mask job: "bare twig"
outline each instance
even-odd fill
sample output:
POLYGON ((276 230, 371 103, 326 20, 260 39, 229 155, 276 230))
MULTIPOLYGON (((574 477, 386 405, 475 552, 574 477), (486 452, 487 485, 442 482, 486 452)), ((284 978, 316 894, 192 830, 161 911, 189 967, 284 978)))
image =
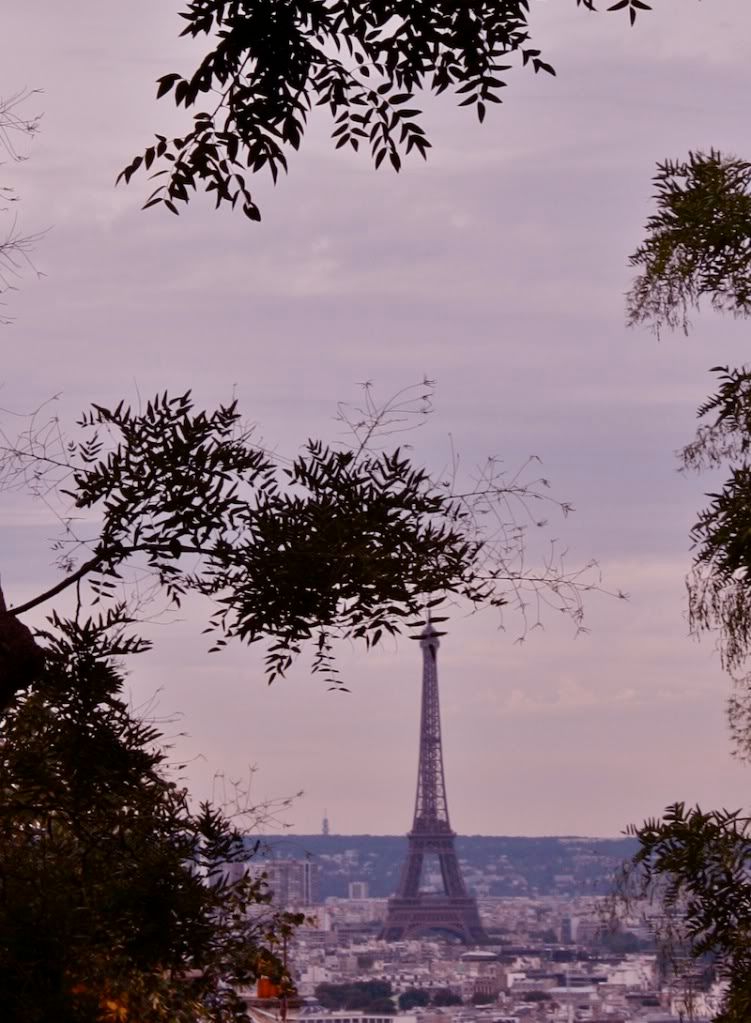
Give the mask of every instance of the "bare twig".
MULTIPOLYGON (((18 200, 18 196, 11 186, 0 183, 0 215, 11 216, 11 222, 0 241, 0 294, 14 288, 14 283, 28 268, 36 272, 31 257, 31 253, 44 232, 25 234, 19 228, 16 214, 10 210, 18 200)), ((6 98, 0 98, 0 147, 12 163, 19 163, 27 158, 17 146, 18 137, 33 138, 39 131, 40 115, 26 116, 20 112, 35 91, 24 89, 6 98)), ((8 318, 0 316, 0 323, 9 323, 8 318)))

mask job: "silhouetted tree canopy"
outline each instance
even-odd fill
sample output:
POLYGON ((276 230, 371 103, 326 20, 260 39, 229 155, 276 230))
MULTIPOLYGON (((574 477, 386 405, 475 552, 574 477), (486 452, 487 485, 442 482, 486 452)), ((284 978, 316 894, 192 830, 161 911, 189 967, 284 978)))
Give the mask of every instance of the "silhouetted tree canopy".
POLYGON ((398 1001, 399 1009, 403 1012, 409 1012, 416 1007, 427 1007, 430 1003, 430 992, 422 988, 408 988, 398 996, 398 1001))
POLYGON ((470 999, 472 1005, 489 1005, 494 1004, 498 1001, 497 997, 487 992, 475 992, 470 999))
POLYGON ((713 150, 708 153, 691 152, 686 160, 667 160, 659 164, 654 180, 656 210, 647 221, 645 239, 630 258, 630 264, 640 270, 628 297, 628 317, 630 324, 646 323, 658 332, 661 327, 689 329, 689 311, 698 309, 702 299, 706 299, 717 309, 729 311, 736 315, 747 315, 751 309, 751 163, 713 150))
MULTIPOLYGON (((660 163, 656 178, 656 211, 647 221, 645 238, 630 260, 640 271, 628 296, 628 317, 631 324, 646 323, 658 331, 663 327, 689 329, 689 313, 706 301, 714 308, 743 318, 751 314, 751 163, 714 151, 690 154, 686 160, 660 163)), ((748 937, 751 932, 751 841, 748 817, 740 811, 689 809, 681 801, 668 808, 663 819, 652 819, 631 830, 641 844, 624 884, 627 892, 659 898, 666 912, 659 929, 667 950, 687 951, 695 961, 708 957, 728 987, 716 1023, 745 1023, 751 1016, 751 962, 748 937)), ((686 470, 722 470, 727 479, 714 489, 691 531, 694 555, 688 582, 690 624, 695 631, 716 633, 724 665, 735 679, 736 687, 729 704, 729 718, 736 754, 747 760, 751 751, 751 677, 743 672, 751 647, 751 383, 750 368, 714 367, 719 387, 697 410, 701 423, 694 440, 681 452, 686 470)))
MULTIPOLYGON (((162 203, 175 214, 199 187, 212 195, 217 204, 239 205, 248 219, 260 220, 260 212, 248 184, 248 175, 267 169, 274 179, 287 168, 288 153, 300 147, 310 114, 318 106, 327 111, 333 122, 332 137, 337 148, 367 149, 376 167, 387 161, 398 172, 404 155, 414 151, 425 157, 430 144, 421 123, 421 110, 414 105, 420 92, 454 93, 460 106, 471 107, 482 122, 489 105, 500 103, 508 72, 516 65, 555 74, 529 36, 529 0, 468 0, 460 5, 450 0, 378 0, 291 0, 191 0, 182 12, 183 35, 210 40, 209 50, 190 76, 169 72, 159 79, 157 97, 171 96, 177 106, 194 111, 192 123, 180 137, 159 136, 120 173, 126 182, 141 168, 162 179, 146 202, 146 206, 162 203)), ((616 0, 606 10, 628 12, 632 25, 638 12, 651 9, 646 0, 616 0)), ((576 6, 595 11, 595 0, 575 0, 576 6)))
POLYGON ((462 1001, 461 996, 456 993, 449 988, 439 988, 431 993, 431 1004, 436 1007, 446 1007, 454 1005, 461 1005, 462 1001))
MULTIPOLYGON (((580 622, 582 593, 596 583, 587 566, 569 572, 556 556, 547 556, 536 570, 527 563, 526 527, 545 524, 533 516, 531 505, 549 501, 546 482, 507 474, 491 459, 463 492, 455 475, 436 480, 401 449, 381 450, 386 438, 426 412, 427 384, 377 408, 366 389, 365 404, 351 422, 353 444, 335 449, 311 440, 295 459, 281 459, 257 444, 242 424, 236 402, 209 413, 195 410, 190 395, 158 397, 137 413, 121 404, 113 410, 97 406, 79 422, 84 438, 50 446, 43 426, 0 451, 0 484, 47 492, 55 485, 72 501, 72 515, 88 514, 100 524, 95 539, 79 540, 68 517, 61 544, 63 577, 45 592, 5 613, 16 617, 72 586, 88 582, 94 603, 110 601, 122 593, 123 573, 134 568, 147 572, 176 607, 191 592, 210 598, 212 611, 207 631, 215 633, 214 651, 234 639, 250 644, 265 640, 267 679, 283 675, 306 646, 312 649, 313 670, 322 672, 332 685, 340 685, 332 647, 337 639, 359 640, 369 646, 412 627, 415 617, 449 599, 462 599, 474 607, 515 607, 524 615, 537 615, 546 601, 580 622)), ((3 672, 0 689, 7 704, 28 679, 3 672)))
POLYGON ((538 1003, 550 1001, 553 999, 550 993, 541 989, 539 990, 533 990, 521 993, 521 1000, 528 1002, 538 1003))
MULTIPOLYGON (((630 323, 646 323, 658 331, 661 327, 689 329, 688 314, 705 300, 715 308, 743 318, 751 314, 751 163, 712 150, 709 154, 690 153, 686 161, 666 161, 658 166, 655 200, 657 208, 647 221, 645 238, 631 258, 631 265, 641 268, 626 301, 630 323)), ((695 437, 682 451, 683 468, 690 471, 723 470, 727 472, 726 482, 709 495, 710 503, 700 514, 690 534, 694 547, 693 570, 688 582, 690 622, 696 631, 718 630, 724 666, 737 675, 748 653, 751 636, 751 538, 747 525, 751 511, 751 373, 747 367, 716 366, 712 371, 718 377, 719 387, 698 409, 700 424, 695 437)))
POLYGON ((392 988, 390 982, 375 979, 371 980, 337 984, 337 983, 324 982, 316 986, 314 993, 317 1000, 324 1008, 334 1011, 343 1009, 373 1013, 393 1014, 395 1011, 392 999, 392 988))
POLYGON ((159 1023, 201 1020, 227 1023, 249 1019, 235 986, 251 985, 260 974, 288 983, 280 953, 284 937, 302 918, 271 910, 265 881, 248 876, 230 883, 224 873, 227 864, 247 859, 247 846, 238 829, 207 803, 193 811, 184 789, 170 779, 163 737, 157 727, 132 715, 123 699, 123 662, 149 646, 126 632, 128 615, 117 606, 101 617, 66 620, 53 615, 49 631, 38 637, 45 650, 44 667, 32 690, 25 692, 3 716, 0 732, 0 1004, 3 1023, 90 1023, 107 1020, 159 1023))
POLYGON ((650 819, 639 828, 629 829, 638 837, 641 847, 634 859, 634 869, 629 878, 631 895, 652 896, 658 892, 664 909, 664 916, 659 929, 667 962, 671 962, 677 949, 681 952, 687 949, 695 961, 709 957, 715 974, 728 984, 721 1011, 714 1017, 715 1023, 745 1023, 751 1016, 751 948, 748 937, 751 932, 751 883, 748 876, 751 859, 751 839, 748 819, 739 811, 702 811, 699 807, 687 808, 683 802, 668 808, 663 819, 650 819))

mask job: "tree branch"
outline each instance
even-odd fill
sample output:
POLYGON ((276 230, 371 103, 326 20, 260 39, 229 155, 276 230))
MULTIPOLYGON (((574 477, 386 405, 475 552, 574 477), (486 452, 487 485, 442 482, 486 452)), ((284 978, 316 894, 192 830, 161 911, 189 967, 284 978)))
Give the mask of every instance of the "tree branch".
POLYGON ((104 560, 104 555, 100 554, 84 563, 54 586, 21 605, 8 609, 9 614, 18 616, 45 602, 75 584, 104 560))

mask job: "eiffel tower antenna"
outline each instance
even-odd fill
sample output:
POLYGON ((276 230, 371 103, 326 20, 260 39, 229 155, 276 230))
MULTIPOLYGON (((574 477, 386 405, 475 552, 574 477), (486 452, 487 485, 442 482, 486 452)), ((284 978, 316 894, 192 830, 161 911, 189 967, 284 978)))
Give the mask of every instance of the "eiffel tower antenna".
POLYGON ((387 916, 380 938, 390 941, 403 940, 431 931, 446 933, 469 945, 482 944, 488 940, 479 917, 476 900, 467 893, 455 850, 455 835, 450 826, 444 774, 437 669, 437 652, 440 644, 439 635, 432 622, 428 608, 428 621, 419 638, 423 657, 422 696, 418 772, 413 824, 408 836, 408 848, 396 896, 389 900, 387 916), (421 891, 421 881, 426 854, 438 858, 443 891, 438 894, 421 891))

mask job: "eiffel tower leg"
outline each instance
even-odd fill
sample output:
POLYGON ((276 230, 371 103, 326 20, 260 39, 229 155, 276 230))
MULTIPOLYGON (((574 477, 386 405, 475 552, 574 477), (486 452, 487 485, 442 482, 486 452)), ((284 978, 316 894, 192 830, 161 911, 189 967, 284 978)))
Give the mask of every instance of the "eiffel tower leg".
POLYGON ((445 892, 452 897, 466 898, 467 894, 463 879, 462 879, 458 862, 452 843, 452 848, 450 852, 444 852, 440 854, 440 865, 445 892))
POLYGON ((422 875, 424 860, 424 855, 422 850, 411 845, 406 859, 402 869, 402 876, 399 891, 406 897, 417 897, 419 893, 420 882, 422 875))

